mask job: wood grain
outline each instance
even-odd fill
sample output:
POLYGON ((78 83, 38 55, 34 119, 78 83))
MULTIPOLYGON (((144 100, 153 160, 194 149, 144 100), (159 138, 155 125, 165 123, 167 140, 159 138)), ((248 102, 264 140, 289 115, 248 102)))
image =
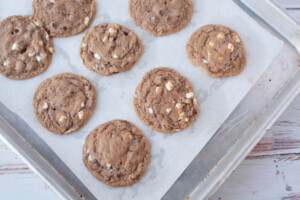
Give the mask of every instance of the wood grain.
POLYGON ((300 95, 298 95, 291 105, 288 108, 273 126, 264 137, 253 150, 249 156, 250 157, 264 155, 290 154, 291 153, 300 153, 300 95))
POLYGON ((42 200, 40 199, 47 200, 53 200, 58 199, 56 195, 26 166, 18 157, 1 142, 0 143, 0 199, 3 200, 42 200))
MULTIPOLYGON (((299 95, 249 155, 235 171, 221 188, 217 192, 212 198, 217 200, 246 199, 255 199, 270 200, 274 199, 289 200, 293 200, 300 199, 300 95, 299 95)), ((57 199, 56 195, 18 158, 0 141, 0 199, 42 199, 44 200, 57 199)), ((291 15, 300 20, 300 0, 277 0, 277 2, 288 10, 291 15)))
POLYGON ((227 181, 217 192, 212 199, 217 200, 224 199, 222 200, 240 199, 273 200, 282 199, 280 200, 288 199, 293 200, 300 199, 300 173, 299 169, 300 165, 300 154, 287 154, 289 155, 259 156, 253 157, 246 159, 230 177, 227 181))

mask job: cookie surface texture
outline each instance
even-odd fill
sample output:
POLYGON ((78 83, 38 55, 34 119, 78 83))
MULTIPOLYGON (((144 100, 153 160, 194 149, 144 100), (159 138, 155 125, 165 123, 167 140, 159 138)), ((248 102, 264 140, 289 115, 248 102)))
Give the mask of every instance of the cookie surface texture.
POLYGON ((111 75, 115 73, 123 72, 129 70, 136 62, 141 55, 142 51, 142 45, 139 39, 135 33, 128 29, 118 24, 107 23, 103 23, 93 27, 86 32, 81 41, 80 50, 80 56, 83 64, 89 69, 93 71, 102 75, 111 75))
POLYGON ((34 18, 49 32, 50 36, 57 37, 64 37, 77 34, 83 31, 91 24, 94 17, 96 11, 95 0, 33 0, 32 4, 33 14, 34 18))
POLYGON ((142 176, 146 167, 150 157, 150 150, 148 142, 139 129, 133 124, 124 120, 114 120, 105 123, 97 127, 89 133, 83 146, 83 161, 86 167, 93 176, 102 182, 108 185, 117 187, 126 186, 136 183, 142 176))
POLYGON ((172 133, 187 128, 195 119, 198 113, 198 106, 191 86, 188 80, 173 69, 163 67, 161 68, 156 68, 146 73, 137 87, 135 93, 133 100, 134 109, 138 116, 146 125, 159 132, 168 133, 172 133))
POLYGON ((33 99, 33 106, 36 117, 43 127, 56 134, 68 134, 77 130, 83 126, 88 121, 95 103, 95 91, 93 85, 85 78, 81 76, 69 73, 63 73, 54 76, 43 81, 36 90, 33 99))
POLYGON ((204 69, 209 76, 216 78, 227 76, 234 76, 240 73, 244 68, 246 64, 246 55, 243 44, 241 39, 235 31, 227 27, 219 25, 208 25, 203 27, 202 27, 195 31, 190 38, 186 46, 187 55, 189 59, 193 65, 199 66, 204 69))
POLYGON ((158 0, 129 0, 129 12, 130 16, 134 23, 140 26, 148 32, 154 35, 158 36, 162 36, 177 32, 184 28, 190 20, 193 13, 193 5, 191 0, 164 0, 166 1, 158 0))
POLYGON ((35 25, 32 20, 32 16, 11 16, 0 21, 0 73, 7 77, 11 79, 25 79, 33 77, 45 71, 48 67, 54 50, 52 46, 51 40, 47 32, 42 28, 35 25))

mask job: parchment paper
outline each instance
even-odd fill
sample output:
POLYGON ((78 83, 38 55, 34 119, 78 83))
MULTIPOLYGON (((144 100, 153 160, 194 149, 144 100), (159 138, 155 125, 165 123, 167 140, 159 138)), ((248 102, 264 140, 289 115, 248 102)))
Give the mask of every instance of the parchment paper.
MULTIPOLYGON (((130 19, 128 12, 128 0, 96 0, 97 10, 92 26, 104 22, 112 22, 121 24, 136 32, 143 44, 144 50, 141 58, 130 71, 107 77, 99 75, 90 71, 81 64, 79 56, 79 45, 82 34, 65 38, 53 38, 55 52, 50 66, 44 73, 31 79, 20 81, 10 80, 0 75, 0 100, 10 109, 22 117, 58 155, 89 189, 97 198, 108 200, 147 199, 151 200, 160 199, 211 137, 249 90, 279 52, 282 47, 283 43, 263 29, 231 0, 193 0, 194 6, 194 13, 191 21, 181 32, 163 37, 154 37, 133 23, 130 19), (144 175, 138 183, 129 187, 117 188, 107 186, 93 178, 85 168, 81 158, 82 145, 85 137, 97 125, 116 118, 129 120, 138 126, 150 142, 151 148, 151 159, 144 175), (132 100, 135 88, 145 73, 151 69, 159 66, 167 66, 175 69, 190 80, 199 103, 200 113, 196 121, 187 129, 174 134, 165 134, 156 132, 145 126, 137 117, 132 106, 132 100), (63 136, 53 134, 42 127, 35 118, 32 106, 32 98, 37 85, 45 79, 61 72, 71 72, 85 76, 92 82, 96 89, 96 106, 90 119, 84 127, 71 135, 63 136), (245 69, 240 75, 230 78, 214 79, 209 77, 198 67, 192 66, 186 57, 185 46, 190 35, 198 28, 207 24, 220 24, 231 27, 238 32, 244 43, 247 55, 248 62, 245 69)), ((31 14, 31 0, 0 0, 0 18, 18 14, 31 14)))

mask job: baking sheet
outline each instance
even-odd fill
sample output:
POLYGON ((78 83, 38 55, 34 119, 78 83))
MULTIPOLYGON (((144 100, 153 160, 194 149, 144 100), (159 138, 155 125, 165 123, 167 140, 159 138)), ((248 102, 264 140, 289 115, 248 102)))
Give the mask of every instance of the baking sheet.
MULTIPOLYGON (((53 38, 55 52, 51 64, 46 72, 32 79, 20 81, 10 80, 0 76, 0 100, 11 110, 21 116, 58 155, 98 199, 160 199, 187 166, 208 141, 217 129, 246 94, 282 48, 283 43, 276 38, 272 36, 245 13, 231 0, 202 0, 194 1, 194 12, 191 22, 181 32, 163 37, 154 37, 136 25, 130 20, 127 8, 128 1, 120 0, 111 1, 97 0, 97 12, 92 25, 104 22, 110 22, 119 23, 135 31, 142 41, 144 49, 142 57, 130 71, 108 77, 101 76, 90 71, 81 65, 79 55, 79 45, 82 34, 65 38, 53 38), (114 118, 126 119, 137 125, 143 132, 151 144, 151 159, 146 171, 140 182, 129 187, 121 188, 114 188, 103 184, 91 176, 85 168, 81 159, 82 144, 86 135, 96 126, 114 118), (198 117, 191 127, 175 134, 164 134, 156 132, 145 126, 135 115, 132 104, 132 99, 135 88, 145 73, 151 69, 160 66, 166 66, 174 68, 190 80, 199 103, 200 113, 198 117), (96 106, 90 120, 82 129, 68 136, 61 136, 53 134, 46 130, 37 122, 32 109, 32 98, 37 85, 45 79, 61 72, 70 72, 80 74, 88 78, 96 88, 96 106), (219 79, 210 78, 200 69, 191 65, 187 58, 185 51, 185 45, 191 33, 201 26, 215 23, 231 27, 237 31, 244 43, 248 61, 246 68, 241 74, 235 77, 219 79)), ((14 0, 10 1, 0 0, 0 18, 18 14, 31 14, 31 0, 14 0)))

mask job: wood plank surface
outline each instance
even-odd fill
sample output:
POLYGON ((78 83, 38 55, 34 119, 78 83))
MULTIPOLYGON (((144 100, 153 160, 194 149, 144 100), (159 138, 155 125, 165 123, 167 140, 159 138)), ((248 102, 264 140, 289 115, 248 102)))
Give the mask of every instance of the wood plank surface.
POLYGON ((212 199, 217 200, 246 199, 269 200, 277 199, 284 200, 300 200, 300 96, 299 94, 293 102, 254 149, 216 193, 212 199))
MULTIPOLYGON (((271 200, 275 199, 288 200, 300 200, 300 94, 285 112, 248 156, 212 198, 217 200, 248 199, 254 199, 271 200)), ((56 195, 18 158, 0 141, 0 199, 8 200, 13 199, 26 199, 39 199, 48 200, 57 199, 56 195)), ((284 7, 296 18, 300 21, 300 0, 277 0, 278 3, 284 7)))

